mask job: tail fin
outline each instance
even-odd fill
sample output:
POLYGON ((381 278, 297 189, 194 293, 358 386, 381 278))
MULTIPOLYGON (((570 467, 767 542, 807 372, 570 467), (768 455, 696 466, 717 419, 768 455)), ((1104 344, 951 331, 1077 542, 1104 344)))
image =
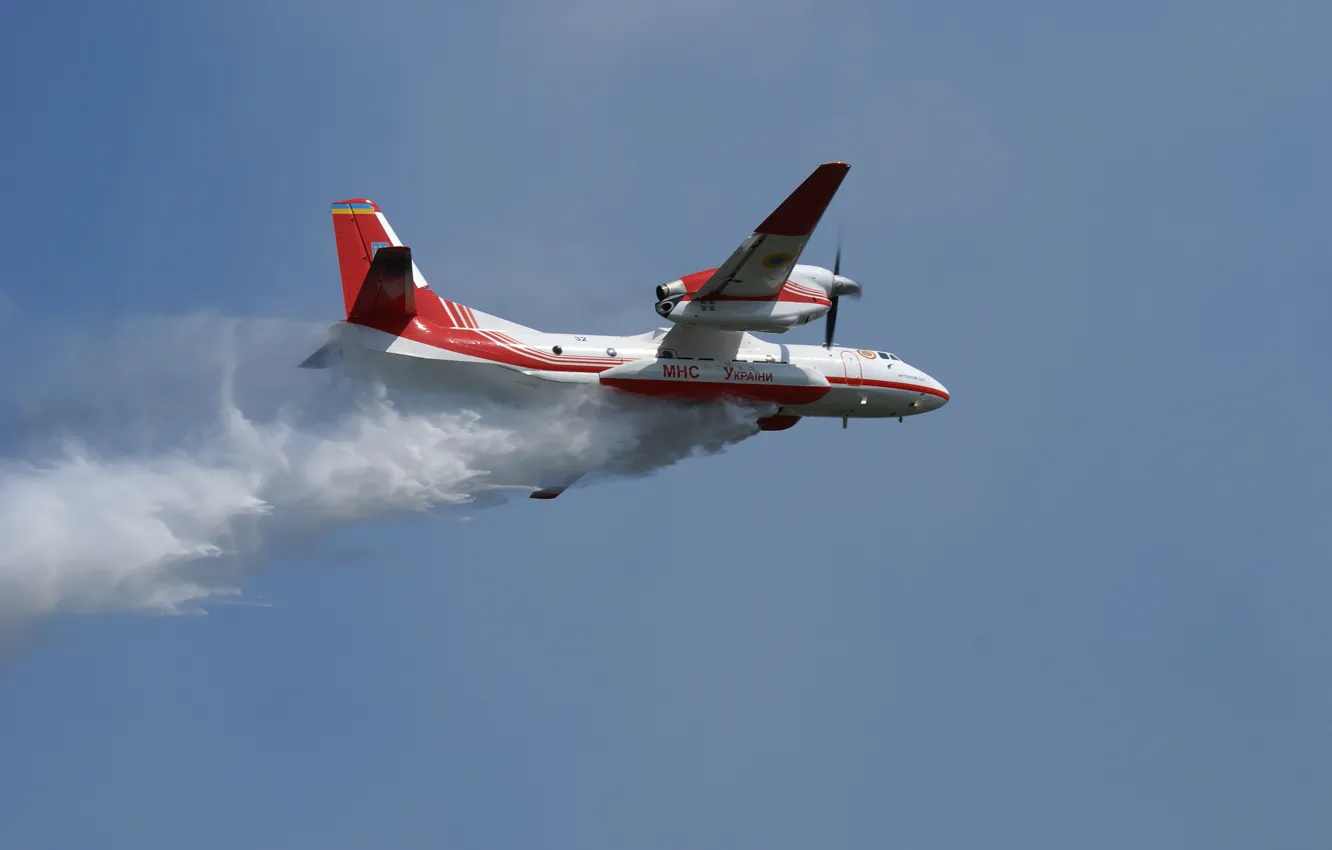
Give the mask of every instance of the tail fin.
MULTIPOLYGON (((402 246, 377 205, 368 199, 351 199, 333 203, 331 209, 346 312, 349 318, 357 310, 358 300, 365 306, 367 293, 361 293, 377 253, 382 248, 402 246)), ((425 284, 415 272, 410 253, 405 253, 406 285, 412 288, 425 284)), ((403 258, 395 257, 391 265, 401 275, 403 258)), ((382 269, 375 279, 382 277, 382 269)))
POLYGON ((412 260, 410 251, 401 242, 377 204, 367 199, 361 198, 334 202, 331 207, 346 315, 349 320, 368 319, 373 315, 381 319, 399 319, 417 315, 445 326, 513 331, 529 331, 533 329, 458 305, 429 291, 428 284, 412 260), (381 249, 392 248, 386 256, 381 249))
MULTIPOLYGON (((347 308, 347 321, 399 335, 417 313, 417 296, 410 249, 405 246, 386 246, 373 251, 373 257, 360 284, 350 284, 357 267, 343 251, 343 240, 339 232, 339 254, 346 297, 354 299, 347 308)), ((300 368, 327 369, 342 350, 335 337, 328 341, 299 364, 300 368)), ((350 258, 356 262, 363 260, 353 253, 350 258)))
POLYGON ((365 321, 377 318, 404 318, 416 315, 416 288, 413 275, 413 264, 410 248, 403 246, 387 246, 376 251, 354 302, 348 312, 348 319, 354 321, 365 321))

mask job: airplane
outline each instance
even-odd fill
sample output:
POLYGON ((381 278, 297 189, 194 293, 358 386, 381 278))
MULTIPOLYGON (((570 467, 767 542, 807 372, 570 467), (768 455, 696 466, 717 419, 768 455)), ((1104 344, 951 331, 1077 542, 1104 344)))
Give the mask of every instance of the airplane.
MULTIPOLYGON (((378 205, 364 197, 338 201, 330 205, 347 318, 334 324, 329 341, 299 365, 324 369, 339 355, 349 376, 420 389, 465 388, 519 400, 535 390, 594 384, 632 394, 690 402, 729 400, 776 405, 775 412, 756 421, 761 431, 784 431, 806 417, 852 418, 905 418, 939 409, 949 401, 949 391, 938 380, 886 350, 837 346, 834 337, 840 297, 861 295, 861 284, 841 274, 840 239, 832 270, 797 262, 851 166, 831 161, 817 167, 720 265, 655 286, 655 312, 672 325, 630 337, 542 332, 447 299, 432 290, 378 205), (825 317, 825 339, 822 345, 779 344, 759 338, 756 333, 781 333, 825 317)), ((532 491, 531 498, 554 499, 578 478, 532 491)))

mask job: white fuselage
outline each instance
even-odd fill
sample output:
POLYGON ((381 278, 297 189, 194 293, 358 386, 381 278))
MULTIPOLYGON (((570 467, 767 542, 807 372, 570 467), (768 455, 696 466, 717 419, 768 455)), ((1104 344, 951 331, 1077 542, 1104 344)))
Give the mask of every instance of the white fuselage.
POLYGON ((848 418, 905 417, 938 409, 948 401, 948 391, 938 380, 887 352, 837 346, 793 345, 770 342, 747 333, 694 332, 687 328, 661 329, 635 336, 604 336, 537 332, 517 325, 456 328, 430 335, 395 334, 345 321, 338 324, 337 344, 349 374, 426 391, 460 387, 509 398, 536 390, 583 384, 614 383, 602 377, 629 372, 640 381, 615 384, 649 396, 709 399, 719 386, 722 393, 735 392, 755 400, 777 403, 783 416, 848 418), (792 391, 792 383, 807 388, 803 393, 792 391))

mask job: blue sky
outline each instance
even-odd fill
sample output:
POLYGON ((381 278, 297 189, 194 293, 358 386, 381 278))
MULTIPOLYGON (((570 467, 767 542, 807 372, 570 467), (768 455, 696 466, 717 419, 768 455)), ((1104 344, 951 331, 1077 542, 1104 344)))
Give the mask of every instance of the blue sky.
POLYGON ((456 520, 384 517, 271 548, 241 588, 267 606, 210 605, 210 616, 66 615, 42 622, 0 671, 0 831, 6 847, 891 847, 928 848, 1319 847, 1332 840, 1332 630, 1328 623, 1328 315, 1332 12, 1321 2, 966 5, 774 2, 652 4, 578 1, 463 10, 423 3, 11 5, 0 16, 10 70, 0 151, 12 200, 0 212, 11 269, 1 290, 6 458, 21 460, 48 413, 99 430, 103 402, 174 435, 189 415, 166 388, 191 369, 179 343, 198 314, 321 323, 339 317, 340 299, 327 202, 357 195, 378 200, 436 288, 457 300, 538 328, 634 333, 653 327, 652 286, 720 261, 817 162, 842 158, 854 166, 805 259, 830 261, 836 222, 845 225, 845 267, 868 291, 838 319, 841 340, 894 351, 941 379, 955 396, 947 409, 905 424, 809 422, 640 479, 604 482, 546 504, 521 500, 456 520), (152 369, 119 367, 128 335, 151 355, 152 369), (166 316, 175 333, 135 332, 166 316))

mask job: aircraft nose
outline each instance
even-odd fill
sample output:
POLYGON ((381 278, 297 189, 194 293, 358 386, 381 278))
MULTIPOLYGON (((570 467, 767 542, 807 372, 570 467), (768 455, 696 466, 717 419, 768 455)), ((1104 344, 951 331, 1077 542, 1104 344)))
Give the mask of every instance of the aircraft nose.
POLYGON ((929 395, 927 404, 929 405, 928 409, 932 410, 940 408, 947 404, 950 399, 950 394, 946 387, 936 379, 930 377, 930 384, 932 391, 929 395))

